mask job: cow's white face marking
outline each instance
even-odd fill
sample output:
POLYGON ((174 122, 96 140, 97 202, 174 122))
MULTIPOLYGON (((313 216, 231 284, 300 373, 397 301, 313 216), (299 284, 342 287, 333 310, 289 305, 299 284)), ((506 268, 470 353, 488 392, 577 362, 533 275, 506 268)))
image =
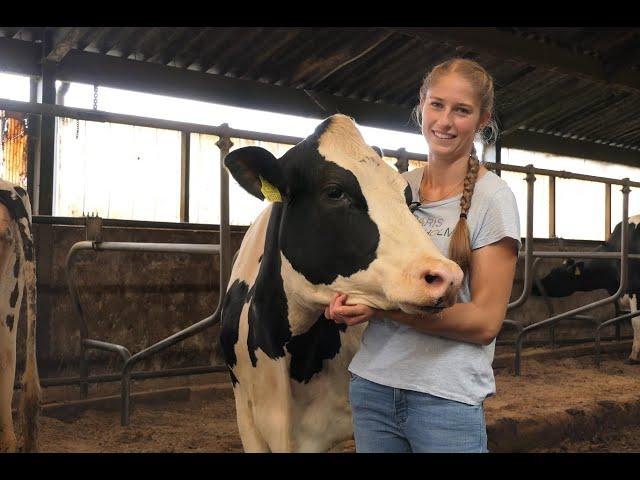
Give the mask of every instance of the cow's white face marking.
POLYGON ((458 265, 444 257, 430 240, 407 207, 404 193, 407 183, 399 173, 385 163, 365 141, 351 119, 345 116, 337 115, 319 139, 319 153, 328 161, 336 164, 354 174, 367 203, 370 217, 380 231, 380 242, 377 249, 376 258, 367 268, 345 278, 340 276, 326 289, 306 288, 311 299, 323 293, 325 302, 327 292, 344 291, 351 292, 348 303, 362 303, 376 308, 389 309, 399 308, 413 312, 416 305, 432 305, 440 295, 428 288, 424 278, 428 271, 443 271, 458 289, 462 280, 462 273, 458 265))

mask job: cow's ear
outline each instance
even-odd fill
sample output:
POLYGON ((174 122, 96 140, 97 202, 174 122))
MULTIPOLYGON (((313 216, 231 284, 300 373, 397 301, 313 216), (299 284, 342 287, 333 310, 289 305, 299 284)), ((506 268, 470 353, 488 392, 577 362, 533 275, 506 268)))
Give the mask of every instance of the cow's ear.
POLYGON ((384 156, 381 148, 377 146, 371 145, 371 148, 382 158, 384 156))
POLYGON ((224 164, 237 182, 248 192, 261 200, 267 199, 272 202, 280 202, 286 194, 286 185, 282 168, 278 159, 266 149, 260 147, 248 146, 231 151, 224 159, 224 164))
POLYGON ((573 273, 576 277, 581 275, 583 270, 584 264, 584 262, 580 261, 582 262, 577 262, 572 266, 573 272, 573 273))
POLYGON ((570 267, 574 265, 575 261, 573 259, 569 258, 570 259, 567 259, 562 262, 563 264, 564 265, 570 267))

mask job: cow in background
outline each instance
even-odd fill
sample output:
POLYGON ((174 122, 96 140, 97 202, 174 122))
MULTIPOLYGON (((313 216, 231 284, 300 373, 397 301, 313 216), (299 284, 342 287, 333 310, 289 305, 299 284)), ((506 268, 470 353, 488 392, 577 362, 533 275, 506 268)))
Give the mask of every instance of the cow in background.
POLYGON ((224 162, 230 172, 243 188, 258 198, 272 201, 247 231, 234 264, 223 305, 220 340, 233 385, 238 425, 245 452, 304 452, 325 451, 354 435, 348 396, 349 373, 347 367, 358 348, 364 324, 350 327, 326 319, 323 313, 335 292, 347 293, 349 304, 363 304, 382 309, 401 309, 412 314, 452 306, 463 277, 460 267, 439 253, 408 208, 411 197, 408 183, 365 142, 353 121, 344 115, 333 115, 319 125, 313 133, 278 159, 262 148, 247 147, 230 152, 224 162))
MULTIPOLYGON (((540 281, 548 297, 566 297, 577 291, 591 291, 603 289, 610 295, 614 294, 619 287, 620 273, 620 261, 615 259, 589 259, 582 262, 569 259, 564 261, 562 266, 554 269, 540 281)), ((628 267, 628 281, 624 297, 619 300, 620 305, 628 303, 631 311, 637 311, 637 299, 640 292, 640 260, 629 260, 628 267)), ((629 217, 628 227, 629 239, 629 253, 640 253, 640 215, 629 217)), ((622 221, 616 225, 610 237, 605 243, 594 250, 596 252, 621 252, 622 221)), ((640 317, 635 317, 631 319, 634 335, 632 350, 625 364, 640 364, 640 317)), ((532 290, 533 295, 543 295, 535 284, 532 290)))
POLYGON ((23 448, 24 452, 35 452, 38 448, 38 419, 40 404, 40 389, 36 359, 35 325, 36 317, 36 278, 34 245, 31 230, 31 208, 28 196, 24 189, 0 179, 0 452, 13 452, 17 448, 11 413, 16 364, 16 334, 23 294, 26 285, 27 299, 27 338, 25 370, 22 382, 23 390, 21 396, 23 448))

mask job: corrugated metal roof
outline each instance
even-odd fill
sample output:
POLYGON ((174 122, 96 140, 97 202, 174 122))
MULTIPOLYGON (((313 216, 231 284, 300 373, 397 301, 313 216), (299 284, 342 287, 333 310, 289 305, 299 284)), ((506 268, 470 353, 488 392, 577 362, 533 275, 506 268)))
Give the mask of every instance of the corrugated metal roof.
MULTIPOLYGON (((497 117, 506 133, 522 130, 545 132, 560 136, 636 149, 640 147, 640 28, 560 28, 538 27, 486 28, 385 28, 381 27, 331 28, 192 27, 45 27, 54 40, 49 60, 59 62, 73 49, 182 69, 194 70, 228 78, 247 80, 396 107, 411 108, 416 104, 419 86, 425 73, 438 62, 453 56, 473 58, 485 66, 495 78, 497 117)), ((0 37, 40 43, 43 27, 0 27, 0 37)))

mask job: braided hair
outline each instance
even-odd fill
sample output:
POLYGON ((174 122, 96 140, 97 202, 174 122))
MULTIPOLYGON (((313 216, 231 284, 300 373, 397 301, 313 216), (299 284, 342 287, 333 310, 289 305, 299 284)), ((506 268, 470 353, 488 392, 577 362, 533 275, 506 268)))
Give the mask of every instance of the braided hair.
MULTIPOLYGON (((416 121, 421 125, 422 106, 426 98, 428 89, 441 77, 451 73, 457 73, 467 80, 473 87, 479 96, 481 113, 489 112, 490 120, 478 133, 481 141, 486 144, 490 144, 496 139, 498 130, 496 122, 492 115, 494 98, 494 88, 492 78, 484 68, 476 62, 468 59, 458 58, 453 58, 434 67, 426 76, 420 88, 420 104, 415 107, 416 121)), ((480 168, 480 164, 473 146, 469 157, 463 192, 460 202, 460 217, 453 231, 449 247, 449 258, 459 264, 465 275, 470 272, 471 254, 471 244, 467 218, 480 168)))

